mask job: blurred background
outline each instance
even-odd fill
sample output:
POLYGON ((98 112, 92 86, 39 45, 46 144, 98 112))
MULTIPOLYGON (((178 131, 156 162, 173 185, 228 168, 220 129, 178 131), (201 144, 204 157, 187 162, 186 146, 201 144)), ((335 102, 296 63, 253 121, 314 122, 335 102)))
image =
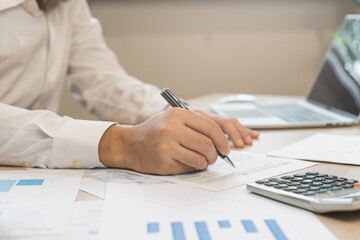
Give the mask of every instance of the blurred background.
MULTIPOLYGON (((360 7, 356 0, 89 0, 89 4, 94 17, 98 18, 102 24, 105 38, 108 45, 118 57, 120 64, 132 75, 143 81, 162 87, 169 87, 182 98, 187 99, 216 92, 289 95, 305 96, 316 74, 323 57, 336 31, 346 14, 360 13, 360 7)), ((64 89, 59 114, 84 119, 96 119, 72 98, 67 88, 64 89)))

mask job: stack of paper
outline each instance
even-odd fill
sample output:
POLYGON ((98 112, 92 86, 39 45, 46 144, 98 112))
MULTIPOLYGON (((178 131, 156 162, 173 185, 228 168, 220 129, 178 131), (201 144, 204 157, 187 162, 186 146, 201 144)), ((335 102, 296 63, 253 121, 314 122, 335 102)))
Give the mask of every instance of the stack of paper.
POLYGON ((279 157, 300 159, 314 161, 327 162, 345 164, 360 165, 360 136, 346 135, 324 134, 319 133, 300 141, 278 150, 269 153, 268 156, 272 156, 279 157))

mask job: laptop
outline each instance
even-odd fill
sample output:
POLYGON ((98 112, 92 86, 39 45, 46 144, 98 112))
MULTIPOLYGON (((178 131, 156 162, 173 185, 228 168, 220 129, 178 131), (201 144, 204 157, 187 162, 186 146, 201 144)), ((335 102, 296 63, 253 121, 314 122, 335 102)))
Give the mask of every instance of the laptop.
POLYGON ((245 126, 256 129, 294 128, 309 127, 341 126, 357 124, 359 120, 360 106, 360 15, 347 15, 335 36, 331 45, 326 54, 319 70, 316 78, 305 100, 289 101, 267 102, 255 102, 212 103, 209 107, 211 111, 223 116, 235 117, 245 126))

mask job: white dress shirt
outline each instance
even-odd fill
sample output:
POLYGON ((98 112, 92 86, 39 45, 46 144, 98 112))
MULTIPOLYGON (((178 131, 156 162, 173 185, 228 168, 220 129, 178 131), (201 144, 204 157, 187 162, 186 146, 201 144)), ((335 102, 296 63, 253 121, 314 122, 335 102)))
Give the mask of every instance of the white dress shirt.
POLYGON ((99 165, 98 146, 101 137, 108 127, 117 122, 125 124, 136 124, 165 109, 166 103, 159 94, 159 89, 152 85, 143 83, 127 74, 118 63, 115 56, 105 44, 99 22, 91 16, 86 0, 58 1, 52 0, 47 12, 41 11, 35 0, 0 0, 0 164, 30 167, 55 168, 91 168, 99 165), (74 97, 104 121, 94 121, 78 120, 57 115, 62 89, 66 80, 74 97))

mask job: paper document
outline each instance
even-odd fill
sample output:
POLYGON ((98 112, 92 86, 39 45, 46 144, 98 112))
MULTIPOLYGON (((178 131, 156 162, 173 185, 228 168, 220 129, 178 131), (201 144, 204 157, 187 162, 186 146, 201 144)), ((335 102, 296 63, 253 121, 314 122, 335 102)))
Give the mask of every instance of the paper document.
POLYGON ((59 170, 37 169, 28 169, 16 171, 1 171, 0 176, 0 237, 19 236, 31 236, 55 234, 62 233, 67 225, 78 190, 83 171, 81 170, 59 170))
POLYGON ((61 234, 51 235, 43 235, 12 237, 0 238, 0 240, 97 240, 101 221, 102 212, 103 204, 103 199, 98 201, 80 201, 74 202, 71 217, 68 222, 64 230, 61 234))
POLYGON ((314 135, 290 145, 281 149, 268 153, 268 156, 274 156, 279 157, 300 159, 313 161, 328 162, 346 164, 360 165, 360 136, 348 135, 343 135, 327 134, 319 133, 314 135))
POLYGON ((316 164, 303 161, 296 161, 287 159, 268 157, 258 154, 251 154, 238 151, 231 151, 229 156, 237 168, 230 167, 223 159, 219 158, 215 164, 211 166, 209 166, 207 170, 193 173, 178 175, 166 176, 150 175, 133 172, 132 173, 139 175, 146 176, 158 179, 175 183, 184 184, 208 190, 217 191, 241 185, 256 180, 265 178, 308 167, 315 165, 316 164))
POLYGON ((177 184, 146 185, 108 183, 107 186, 101 225, 100 230, 100 240, 123 239, 141 239, 186 240, 247 239, 278 240, 295 239, 325 239, 330 240, 335 238, 325 226, 310 212, 259 196, 249 192, 242 186, 233 188, 219 192, 214 192, 177 184))
POLYGON ((85 170, 81 184, 80 189, 101 198, 104 198, 105 194, 106 183, 111 182, 116 182, 124 184, 136 183, 141 184, 160 184, 165 182, 158 179, 151 178, 146 176, 142 176, 136 175, 132 173, 122 171, 118 169, 106 169, 100 168, 102 169, 97 169, 85 170))

